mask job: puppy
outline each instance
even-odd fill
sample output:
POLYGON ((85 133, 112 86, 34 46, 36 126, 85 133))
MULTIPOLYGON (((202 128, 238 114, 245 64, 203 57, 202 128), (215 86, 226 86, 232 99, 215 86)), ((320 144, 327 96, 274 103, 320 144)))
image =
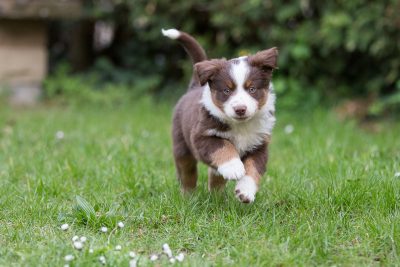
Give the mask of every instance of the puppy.
POLYGON ((254 202, 260 179, 265 174, 268 155, 268 146, 275 121, 275 97, 271 80, 273 70, 277 68, 277 60, 278 52, 277 47, 261 51, 253 55, 230 59, 214 59, 208 60, 204 50, 196 40, 188 34, 175 29, 163 30, 163 35, 176 40, 182 45, 191 58, 194 65, 193 76, 187 92, 176 105, 173 117, 173 127, 172 131, 174 156, 178 179, 184 192, 191 191, 196 187, 197 177, 197 162, 200 161, 208 165, 208 190, 222 189, 227 180, 236 180, 235 195, 243 203, 254 202))

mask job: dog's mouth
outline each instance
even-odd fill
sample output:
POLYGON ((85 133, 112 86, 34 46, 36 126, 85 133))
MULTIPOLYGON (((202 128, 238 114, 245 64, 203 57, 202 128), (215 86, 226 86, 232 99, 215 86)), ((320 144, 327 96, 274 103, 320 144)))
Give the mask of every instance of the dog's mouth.
POLYGON ((237 116, 232 118, 235 119, 233 120, 240 122, 246 121, 250 119, 252 117, 250 116, 237 116))

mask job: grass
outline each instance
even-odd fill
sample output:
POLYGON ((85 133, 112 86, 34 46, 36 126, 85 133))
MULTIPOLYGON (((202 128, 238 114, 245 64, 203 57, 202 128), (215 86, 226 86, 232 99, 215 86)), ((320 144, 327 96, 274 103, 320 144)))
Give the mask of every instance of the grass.
MULTIPOLYGON (((168 243, 175 254, 179 251, 185 252, 186 256, 183 266, 321 266, 400 265, 400 211, 399 207, 400 181, 394 174, 400 170, 400 124, 383 123, 380 134, 366 132, 351 122, 339 122, 332 113, 321 110, 304 113, 279 111, 270 152, 268 170, 254 204, 245 206, 235 200, 231 183, 223 194, 208 194, 206 187, 206 169, 202 165, 198 189, 191 197, 181 197, 175 176, 171 153, 170 128, 171 107, 144 100, 128 106, 113 108, 102 108, 98 106, 70 107, 45 106, 33 109, 15 110, 2 107, 0 114, 0 266, 63 266, 65 254, 75 254, 75 259, 70 266, 84 266, 99 265, 98 256, 105 255, 110 266, 128 266, 127 252, 132 250, 142 255, 138 264, 153 266, 147 258, 151 253, 160 252, 163 243, 168 243), (75 234, 88 236, 88 243, 80 253, 72 248, 71 239, 75 234), (127 225, 111 235, 99 232, 101 226, 114 227, 119 220, 127 225), (294 132, 289 135, 284 133, 284 125, 294 124, 294 132), (61 231, 59 226, 64 223, 72 225, 68 231, 61 231), (54 137, 60 129, 66 134, 63 140, 54 137), (113 251, 117 244, 122 245, 122 252, 113 251), (89 246, 96 251, 92 254, 87 253, 89 246)), ((168 263, 165 258, 160 264, 167 267, 168 263)))

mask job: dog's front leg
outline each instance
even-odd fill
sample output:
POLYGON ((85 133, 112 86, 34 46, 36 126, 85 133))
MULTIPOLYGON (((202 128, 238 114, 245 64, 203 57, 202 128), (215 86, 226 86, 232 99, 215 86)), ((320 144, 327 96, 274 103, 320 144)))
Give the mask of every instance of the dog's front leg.
POLYGON ((245 168, 246 173, 237 183, 235 188, 235 192, 236 196, 241 202, 246 203, 250 203, 254 201, 256 193, 258 189, 260 179, 266 171, 266 166, 268 158, 268 145, 269 144, 265 143, 244 157, 243 161, 245 168))
POLYGON ((233 144, 229 141, 218 137, 210 136, 203 136, 195 140, 198 157, 205 163, 213 168, 221 175, 227 180, 237 180, 241 178, 245 175, 245 168, 236 149, 233 144))

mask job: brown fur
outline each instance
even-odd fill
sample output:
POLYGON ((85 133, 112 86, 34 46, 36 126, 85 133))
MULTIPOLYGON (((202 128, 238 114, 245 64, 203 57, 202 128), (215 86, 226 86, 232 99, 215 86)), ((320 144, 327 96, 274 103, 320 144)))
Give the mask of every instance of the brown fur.
POLYGON ((187 53, 188 53, 192 60, 192 63, 195 64, 202 61, 206 60, 207 58, 206 54, 204 50, 201 46, 193 37, 188 34, 184 32, 180 32, 180 36, 178 40, 182 45, 187 53))
POLYGON ((189 155, 184 157, 178 158, 176 158, 176 163, 178 178, 180 180, 182 187, 182 189, 184 192, 193 190, 196 186, 197 182, 197 165, 196 167, 197 161, 191 156, 189 155))
POLYGON ((274 47, 267 50, 265 50, 258 52, 254 55, 249 56, 248 60, 249 60, 250 65, 261 69, 266 73, 268 73, 271 77, 272 73, 272 70, 277 68, 277 62, 278 48, 274 47))

